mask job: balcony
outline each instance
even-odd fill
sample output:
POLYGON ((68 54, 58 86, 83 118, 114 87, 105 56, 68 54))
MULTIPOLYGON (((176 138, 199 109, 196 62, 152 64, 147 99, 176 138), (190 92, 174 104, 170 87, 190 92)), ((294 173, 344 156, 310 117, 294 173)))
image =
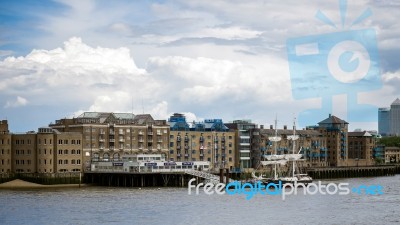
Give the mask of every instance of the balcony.
POLYGON ((161 135, 161 131, 157 131, 157 135, 161 135))
POLYGON ((105 134, 105 131, 103 130, 102 129, 99 133, 103 135, 105 134))
POLYGON ((177 138, 177 142, 180 142, 181 141, 181 137, 179 135, 177 138))
POLYGON ((109 142, 115 142, 115 139, 109 139, 109 142))
POLYGON ((140 138, 142 139, 137 140, 140 142, 144 142, 144 139, 140 138))
POLYGON ((177 157, 181 157, 181 156, 180 152, 178 155, 177 153, 177 157))
POLYGON ((200 156, 201 157, 203 157, 205 155, 201 153, 200 156))
POLYGON ((204 146, 200 146, 200 150, 203 150, 204 148, 204 146))
POLYGON ((181 148, 181 146, 177 146, 177 150, 180 150, 181 148))
POLYGON ((99 142, 104 142, 106 140, 104 139, 99 139, 99 142))
POLYGON ((189 154, 185 154, 186 159, 188 156, 189 158, 189 154))
POLYGON ((154 132, 150 131, 146 133, 149 135, 153 135, 153 133, 154 132))
POLYGON ((116 133, 112 130, 110 130, 109 133, 110 135, 114 135, 116 133))
POLYGON ((109 149, 111 151, 115 150, 114 149, 114 146, 110 146, 109 149))
POLYGON ((125 142, 125 139, 121 138, 120 137, 119 142, 125 142))
POLYGON ((148 143, 152 143, 153 141, 153 139, 148 139, 148 143))
POLYGON ((189 148, 190 147, 186 145, 184 148, 186 149, 184 150, 188 150, 189 148))
POLYGON ((104 146, 99 146, 99 150, 104 150, 104 146))
POLYGON ((186 136, 184 139, 185 142, 188 142, 189 140, 190 139, 186 136))
POLYGON ((138 132, 139 135, 143 135, 143 132, 141 131, 138 132))
POLYGON ((158 143, 162 143, 162 139, 158 139, 157 141, 158 143))

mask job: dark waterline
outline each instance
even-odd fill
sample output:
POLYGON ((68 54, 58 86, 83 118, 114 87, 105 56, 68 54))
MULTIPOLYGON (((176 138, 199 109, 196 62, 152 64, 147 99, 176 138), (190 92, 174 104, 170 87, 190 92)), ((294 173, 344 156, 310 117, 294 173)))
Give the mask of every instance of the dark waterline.
POLYGON ((352 193, 348 195, 305 195, 301 194, 288 196, 284 202, 280 196, 256 195, 249 201, 244 195, 207 195, 203 193, 199 195, 188 195, 187 188, 130 188, 90 187, 71 189, 64 189, 0 190, 0 224, 161 224, 400 224, 400 175, 387 177, 323 180, 323 183, 333 183, 348 182, 351 188, 362 184, 383 186, 384 195, 359 195, 352 193))

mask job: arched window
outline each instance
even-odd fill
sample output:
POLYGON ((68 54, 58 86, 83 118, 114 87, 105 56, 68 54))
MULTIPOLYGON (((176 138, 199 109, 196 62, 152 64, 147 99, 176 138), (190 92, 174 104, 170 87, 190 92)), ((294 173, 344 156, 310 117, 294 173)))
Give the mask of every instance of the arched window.
POLYGON ((68 159, 64 160, 64 164, 68 164, 68 160, 66 160, 68 159))
POLYGON ((60 160, 62 159, 58 160, 58 164, 62 164, 62 160, 60 160))
POLYGON ((119 159, 119 155, 120 157, 119 153, 115 153, 113 156, 113 160, 116 161, 120 160, 119 159))
POLYGON ((94 153, 93 155, 93 159, 94 161, 98 161, 99 159, 99 153, 94 153))
POLYGON ((71 150, 71 154, 75 154, 75 150, 71 150))
POLYGON ((103 160, 105 161, 109 161, 109 154, 108 153, 104 153, 103 156, 103 160))

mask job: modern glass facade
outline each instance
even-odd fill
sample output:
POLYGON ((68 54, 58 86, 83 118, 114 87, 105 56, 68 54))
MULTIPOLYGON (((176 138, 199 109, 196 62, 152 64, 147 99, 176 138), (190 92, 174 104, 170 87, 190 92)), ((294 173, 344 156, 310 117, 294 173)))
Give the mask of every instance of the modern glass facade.
POLYGON ((379 108, 378 111, 378 132, 383 136, 387 136, 390 132, 390 108, 379 108))

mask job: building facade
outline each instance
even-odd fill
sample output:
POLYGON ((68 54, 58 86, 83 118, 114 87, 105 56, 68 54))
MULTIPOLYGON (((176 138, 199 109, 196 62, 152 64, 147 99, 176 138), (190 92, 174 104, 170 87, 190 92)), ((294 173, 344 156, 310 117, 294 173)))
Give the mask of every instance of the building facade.
POLYGON ((400 136, 400 99, 398 98, 391 104, 390 111, 390 135, 395 136, 400 136))
POLYGON ((8 121, 6 120, 1 120, 0 123, 0 173, 10 173, 12 170, 12 159, 11 144, 12 140, 11 135, 8 128, 8 121))
POLYGON ((235 141, 235 132, 228 129, 224 124, 221 119, 207 119, 199 123, 194 123, 192 127, 187 124, 185 116, 182 114, 175 113, 169 118, 168 122, 171 128, 170 135, 170 142, 169 161, 206 161, 210 162, 211 170, 217 170, 221 168, 227 168, 232 171, 235 167, 235 154, 236 150, 235 141))
POLYGON ((318 123, 318 127, 315 128, 326 138, 327 158, 329 165, 334 167, 339 166, 347 166, 348 152, 348 122, 345 121, 333 115, 329 114, 328 118, 318 123))
POLYGON ((348 166, 369 166, 374 165, 374 149, 376 146, 376 137, 365 130, 361 132, 348 132, 348 166))
POLYGON ((249 171, 253 169, 252 166, 253 168, 251 157, 251 149, 250 130, 258 128, 257 124, 253 123, 249 120, 236 120, 231 123, 226 123, 225 125, 230 129, 234 131, 235 131, 236 147, 236 163, 237 167, 244 171, 249 171))
POLYGON ((161 153, 165 155, 168 153, 169 127, 165 120, 155 120, 148 114, 138 115, 134 115, 130 113, 116 113, 94 112, 86 112, 76 118, 59 120, 49 126, 63 132, 77 132, 82 134, 83 160, 85 166, 85 170, 90 170, 91 161, 116 161, 121 160, 122 155, 133 154, 154 154, 161 153))
MULTIPOLYGON (((263 156, 277 154, 293 154, 293 142, 287 138, 288 136, 293 135, 293 129, 288 130, 286 125, 281 129, 276 129, 271 125, 269 129, 263 129, 263 127, 251 130, 251 150, 253 167, 256 169, 260 166, 260 161, 265 160, 263 156), (269 139, 277 134, 282 139, 275 143, 269 139)), ((296 134, 299 138, 295 143, 295 150, 294 154, 303 154, 304 162, 302 162, 303 166, 312 167, 319 167, 328 166, 327 154, 326 139, 318 130, 310 129, 306 129, 302 130, 296 130, 296 134)))
POLYGON ((390 134, 390 108, 379 108, 378 111, 378 131, 382 136, 386 136, 390 134))
POLYGON ((380 135, 385 136, 399 136, 400 134, 400 100, 398 97, 390 106, 390 108, 379 108, 378 111, 378 130, 380 135))
POLYGON ((385 163, 399 163, 400 161, 400 148, 398 147, 385 147, 385 163))

